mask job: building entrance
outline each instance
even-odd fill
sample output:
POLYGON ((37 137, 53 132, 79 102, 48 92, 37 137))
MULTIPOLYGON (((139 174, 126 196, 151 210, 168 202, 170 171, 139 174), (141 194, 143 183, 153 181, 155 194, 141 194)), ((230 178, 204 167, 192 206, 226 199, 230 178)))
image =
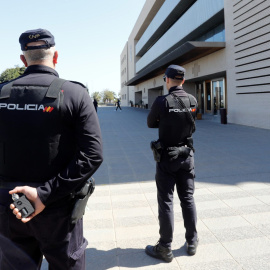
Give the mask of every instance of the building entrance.
POLYGON ((226 108, 226 97, 225 82, 225 78, 221 78, 219 79, 215 79, 202 82, 197 82, 196 85, 196 98, 198 102, 198 112, 201 113, 213 114, 216 115, 220 113, 220 109, 226 108))
POLYGON ((223 108, 225 108, 225 97, 224 84, 224 80, 222 79, 220 80, 212 81, 213 97, 213 101, 214 109, 213 113, 215 114, 219 114, 219 110, 223 108))
POLYGON ((205 92, 206 92, 205 96, 206 112, 208 113, 212 113, 212 100, 211 85, 211 81, 206 81, 205 84, 205 89, 206 87, 205 92))
POLYGON ((204 113, 204 92, 203 83, 197 83, 196 86, 196 97, 198 104, 198 112, 200 113, 204 113))
POLYGON ((148 108, 151 108, 153 103, 157 97, 163 95, 163 86, 159 86, 159 87, 148 89, 148 108))

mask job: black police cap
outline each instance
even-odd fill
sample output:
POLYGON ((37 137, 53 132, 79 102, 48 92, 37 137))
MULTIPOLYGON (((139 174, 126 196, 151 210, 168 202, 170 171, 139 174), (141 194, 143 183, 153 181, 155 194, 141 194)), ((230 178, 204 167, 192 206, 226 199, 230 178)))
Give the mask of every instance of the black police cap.
POLYGON ((184 79, 185 71, 186 71, 183 67, 176 65, 171 65, 166 69, 165 74, 165 76, 172 79, 178 80, 182 80, 184 79))
POLYGON ((55 46, 54 36, 47 30, 45 29, 36 29, 34 30, 29 30, 21 34, 20 39, 19 37, 19 42, 21 45, 21 50, 24 51, 38 49, 45 48, 49 48, 53 46, 55 46), (27 46, 27 44, 32 42, 36 42, 39 41, 44 41, 45 43, 44 45, 36 46, 27 46))

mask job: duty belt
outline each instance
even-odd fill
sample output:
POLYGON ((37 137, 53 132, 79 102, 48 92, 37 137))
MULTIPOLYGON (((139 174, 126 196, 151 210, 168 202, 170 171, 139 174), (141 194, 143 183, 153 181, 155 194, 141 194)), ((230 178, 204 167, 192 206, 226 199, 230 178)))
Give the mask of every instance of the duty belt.
POLYGON ((15 188, 17 186, 26 186, 35 187, 35 188, 40 186, 44 184, 40 182, 10 182, 12 181, 7 182, 2 180, 0 180, 0 188, 11 189, 15 188))

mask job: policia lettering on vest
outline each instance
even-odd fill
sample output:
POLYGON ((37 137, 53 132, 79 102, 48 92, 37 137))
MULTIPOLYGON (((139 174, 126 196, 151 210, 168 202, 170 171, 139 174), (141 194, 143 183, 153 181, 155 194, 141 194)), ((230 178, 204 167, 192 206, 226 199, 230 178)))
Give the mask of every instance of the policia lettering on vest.
POLYGON ((55 49, 54 36, 48 31, 44 29, 36 29, 22 33, 19 39, 23 53, 21 59, 27 68, 23 75, 14 80, 0 84, 0 269, 20 269, 35 270, 40 269, 43 257, 47 259, 50 269, 69 270, 85 270, 85 250, 88 242, 83 236, 83 222, 82 218, 88 198, 94 190, 95 183, 92 176, 102 163, 102 150, 101 133, 97 116, 93 103, 84 85, 78 82, 74 82, 61 79, 55 69, 59 53, 55 49))
POLYGON ((159 137, 158 141, 152 141, 150 145, 153 152, 156 163, 156 180, 160 231, 160 238, 155 246, 148 245, 145 249, 147 255, 169 262, 173 261, 173 254, 171 248, 171 244, 173 240, 174 221, 173 202, 173 194, 175 185, 180 200, 186 233, 185 233, 187 253, 190 255, 195 255, 198 243, 198 239, 196 227, 197 217, 195 204, 193 196, 194 192, 194 179, 195 175, 194 166, 194 151, 192 133, 196 131, 195 120, 195 115, 197 108, 197 102, 195 97, 185 92, 183 88, 185 69, 177 65, 170 65, 166 70, 164 77, 169 94, 157 97, 152 106, 147 119, 148 128, 158 128, 159 132, 159 137))

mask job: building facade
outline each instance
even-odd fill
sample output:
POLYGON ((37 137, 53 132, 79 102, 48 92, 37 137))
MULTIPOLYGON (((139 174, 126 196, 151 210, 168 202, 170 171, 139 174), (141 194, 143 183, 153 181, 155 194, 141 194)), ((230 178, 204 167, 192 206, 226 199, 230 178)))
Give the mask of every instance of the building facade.
POLYGON ((186 70, 184 89, 195 96, 198 101, 200 113, 219 116, 221 109, 226 109, 228 122, 238 124, 270 129, 270 0, 146 0, 145 4, 121 54, 121 97, 123 106, 128 106, 132 103, 140 105, 150 109, 156 97, 168 93, 162 78, 167 66, 171 64, 177 64, 183 66, 186 70))

